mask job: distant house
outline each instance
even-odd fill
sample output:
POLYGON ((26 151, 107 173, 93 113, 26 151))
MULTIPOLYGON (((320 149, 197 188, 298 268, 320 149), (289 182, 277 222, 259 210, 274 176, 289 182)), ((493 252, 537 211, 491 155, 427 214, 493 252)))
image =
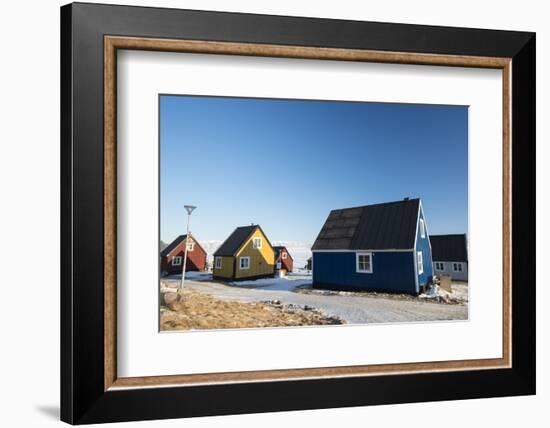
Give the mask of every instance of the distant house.
POLYGON ((467 241, 466 234, 452 234, 448 235, 434 235, 430 236, 430 240, 432 248, 432 255, 434 266, 434 275, 449 275, 452 279, 457 280, 468 281, 468 264, 467 241))
POLYGON ((273 248, 275 252, 275 260, 276 270, 288 272, 293 272, 293 259, 285 246, 274 246, 273 248))
POLYGON ((259 225, 251 225, 236 228, 233 232, 222 244, 214 254, 214 261, 213 274, 214 278, 239 280, 273 276, 275 272, 275 252, 267 237, 259 225))
POLYGON ((313 287, 344 290, 355 290, 360 289, 399 292, 418 294, 433 280, 431 248, 425 219, 420 199, 406 199, 405 200, 331 211, 312 248, 313 256, 313 287))
POLYGON ((307 259, 306 266, 305 265, 306 270, 311 271, 312 269, 312 257, 311 257, 307 259))
POLYGON ((201 271, 205 269, 206 265, 207 253, 200 245, 196 239, 191 234, 188 240, 186 235, 180 235, 160 252, 160 272, 163 274, 181 274, 182 272, 186 244, 188 248, 187 255, 186 271, 201 271))

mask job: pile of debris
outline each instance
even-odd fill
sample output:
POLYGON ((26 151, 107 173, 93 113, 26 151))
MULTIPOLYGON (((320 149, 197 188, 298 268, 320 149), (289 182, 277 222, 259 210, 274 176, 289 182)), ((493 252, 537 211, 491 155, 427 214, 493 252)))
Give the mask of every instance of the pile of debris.
POLYGON ((465 298, 461 294, 453 292, 452 283, 450 277, 446 276, 442 276, 440 277, 435 277, 433 283, 429 285, 423 293, 418 296, 420 298, 447 304, 462 304, 467 302, 467 297, 465 298))

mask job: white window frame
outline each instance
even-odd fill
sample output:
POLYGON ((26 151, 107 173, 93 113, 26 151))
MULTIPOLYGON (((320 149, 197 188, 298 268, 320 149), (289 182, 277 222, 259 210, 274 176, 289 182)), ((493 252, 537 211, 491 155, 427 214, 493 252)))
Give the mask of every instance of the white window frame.
POLYGON ((192 252, 194 251, 194 247, 195 243, 193 242, 189 242, 187 243, 186 244, 187 250, 188 252, 192 252))
POLYGON ((419 218, 420 224, 421 239, 426 237, 425 224, 424 220, 421 218, 420 220, 419 218))
POLYGON ((422 251, 418 251, 417 254, 417 262, 418 274, 422 274, 423 272, 423 255, 422 251))
POLYGON ((253 248, 256 249, 261 249, 262 247, 262 241, 263 241, 261 237, 254 237, 253 240, 253 248))
POLYGON ((172 260, 172 266, 181 266, 182 264, 182 256, 174 256, 172 260), (178 261, 177 263, 175 262, 178 261))
POLYGON ((463 272, 463 263, 459 262, 453 262, 453 272, 463 272))
POLYGON ((218 256, 215 258, 214 265, 215 263, 215 269, 222 269, 223 263, 223 258, 218 256))
POLYGON ((283 260, 287 258, 287 253, 285 252, 283 252, 281 256, 281 257, 283 260))
POLYGON ((443 271, 445 270, 444 267, 444 263, 442 262, 435 262, 435 270, 439 271, 443 271))
POLYGON ((250 257, 248 256, 242 256, 244 257, 239 257, 239 270, 249 270, 250 268, 250 257), (247 260, 247 266, 245 267, 242 266, 242 262, 245 260, 247 260))
POLYGON ((357 253, 356 254, 356 272, 359 273, 373 273, 373 254, 370 252, 359 252, 357 253), (368 256, 369 258, 369 269, 360 269, 360 257, 362 256, 368 256))

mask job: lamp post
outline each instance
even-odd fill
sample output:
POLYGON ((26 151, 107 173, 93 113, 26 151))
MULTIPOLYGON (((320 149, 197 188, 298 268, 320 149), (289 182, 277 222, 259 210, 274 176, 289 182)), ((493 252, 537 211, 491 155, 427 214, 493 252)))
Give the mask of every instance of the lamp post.
POLYGON ((191 214, 197 206, 188 205, 184 206, 188 214, 187 223, 187 232, 185 242, 186 242, 184 254, 183 266, 182 273, 182 277, 180 287, 177 294, 181 295, 182 293, 185 281, 186 265, 187 259, 188 245, 190 237, 189 230, 190 232, 190 220, 191 214))

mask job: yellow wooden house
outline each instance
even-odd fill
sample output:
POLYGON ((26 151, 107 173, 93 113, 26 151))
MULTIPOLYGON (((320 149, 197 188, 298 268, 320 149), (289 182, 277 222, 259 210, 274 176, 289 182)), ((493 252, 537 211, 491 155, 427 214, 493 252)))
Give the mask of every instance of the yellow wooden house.
POLYGON ((252 225, 236 228, 232 234, 226 239, 214 254, 213 278, 236 280, 261 278, 274 275, 275 271, 275 252, 267 237, 259 225, 252 225))

